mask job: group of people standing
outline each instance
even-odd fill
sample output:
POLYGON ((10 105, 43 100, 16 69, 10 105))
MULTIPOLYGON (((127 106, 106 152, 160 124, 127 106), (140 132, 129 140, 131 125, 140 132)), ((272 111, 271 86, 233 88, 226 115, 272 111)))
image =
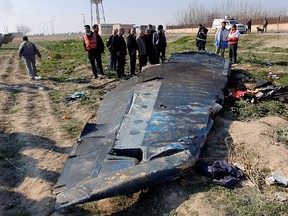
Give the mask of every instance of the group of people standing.
MULTIPOLYGON (((163 30, 163 26, 159 25, 157 31, 153 30, 152 25, 148 25, 147 29, 141 31, 138 37, 136 35, 136 30, 134 27, 130 29, 129 34, 126 40, 124 39, 125 29, 123 28, 113 30, 112 35, 107 39, 106 45, 110 53, 110 70, 118 71, 117 72, 118 79, 126 76, 125 71, 126 56, 128 53, 130 60, 130 75, 136 75, 136 67, 137 55, 138 53, 139 65, 139 72, 141 72, 143 66, 147 66, 148 60, 150 64, 159 64, 161 58, 162 64, 165 60, 165 53, 167 45, 165 34, 163 30)), ((93 77, 97 78, 99 72, 99 76, 104 76, 102 65, 101 54, 104 53, 104 46, 102 38, 98 35, 98 25, 93 25, 94 32, 91 31, 89 25, 85 25, 86 33, 83 38, 83 42, 85 49, 88 53, 88 57, 90 61, 92 67, 93 77)))
MULTIPOLYGON (((257 26, 257 31, 262 31, 262 33, 267 33, 268 21, 266 17, 264 19, 263 25, 263 29, 262 29, 258 27, 257 26)), ((247 34, 251 33, 252 21, 251 19, 247 22, 246 27, 246 32, 247 34)))
POLYGON ((232 64, 237 63, 237 56, 238 42, 240 37, 240 33, 237 29, 237 28, 236 24, 232 25, 231 29, 230 30, 226 29, 226 23, 224 20, 221 24, 221 28, 217 30, 217 31, 215 35, 216 55, 220 53, 221 56, 224 57, 225 49, 229 47, 229 60, 230 60, 232 64))
MULTIPOLYGON (((133 27, 130 31, 126 41, 124 38, 125 30, 124 28, 116 29, 107 41, 106 45, 110 53, 110 70, 115 70, 119 79, 126 76, 125 72, 126 56, 128 53, 130 60, 130 75, 136 75, 136 67, 137 55, 138 53, 139 67, 138 71, 141 72, 142 68, 147 65, 148 60, 150 64, 158 64, 165 61, 167 43, 162 24, 158 26, 157 31, 153 30, 152 25, 148 25, 147 30, 141 30, 138 38, 136 35, 136 29, 133 27)), ((102 54, 104 53, 105 47, 102 39, 99 33, 99 25, 92 25, 93 33, 89 25, 85 25, 85 34, 83 37, 83 45, 88 54, 88 58, 91 64, 93 77, 94 79, 105 76, 102 64, 102 54)), ((226 28, 226 22, 222 21, 222 28, 218 29, 215 35, 216 54, 220 54, 223 58, 225 50, 229 45, 229 58, 232 63, 237 63, 237 54, 238 42, 240 35, 236 25, 233 25, 230 31, 226 28)), ((36 53, 41 59, 41 55, 37 48, 33 43, 29 42, 27 37, 23 37, 23 42, 19 49, 19 57, 24 56, 27 69, 31 78, 34 79, 38 79, 35 64, 35 57, 36 53)), ((205 50, 208 30, 199 23, 198 28, 199 28, 196 39, 196 43, 198 50, 205 50)))
MULTIPOLYGON (((219 54, 223 57, 224 57, 225 49, 229 47, 229 59, 232 63, 237 63, 237 56, 238 42, 240 37, 240 33, 237 29, 237 28, 236 24, 233 25, 230 30, 226 29, 226 23, 224 20, 221 24, 221 28, 218 29, 215 35, 215 39, 216 53, 218 56, 219 54)), ((202 26, 202 24, 198 24, 198 30, 196 38, 196 45, 199 51, 201 51, 201 50, 205 51, 205 47, 207 38, 208 29, 202 26)))

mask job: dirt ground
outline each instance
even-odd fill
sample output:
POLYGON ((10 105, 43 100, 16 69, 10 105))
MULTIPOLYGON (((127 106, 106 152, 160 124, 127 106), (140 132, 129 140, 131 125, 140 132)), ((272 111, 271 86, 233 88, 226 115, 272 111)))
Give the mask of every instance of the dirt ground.
MULTIPOLYGON (((52 192, 74 140, 63 129, 64 119, 55 114, 55 106, 49 96, 50 90, 60 88, 50 80, 33 81, 28 78, 26 70, 17 58, 15 49, 1 49, 0 54, 0 95, 1 99, 0 110, 0 151, 1 155, 0 166, 0 215, 49 215, 53 214, 55 201, 55 197, 52 192)), ((250 122, 229 121, 217 116, 200 160, 228 159, 229 155, 223 140, 230 135, 235 144, 242 145, 247 149, 256 153, 259 164, 287 177, 288 151, 282 143, 275 143, 268 132, 278 127, 288 127, 288 121, 277 117, 268 117, 250 122)), ((172 183, 159 189, 163 195, 164 199, 154 198, 158 203, 158 207, 166 210, 168 215, 172 210, 179 215, 223 215, 220 210, 210 204, 206 198, 206 192, 201 192, 189 194, 177 183, 172 183)), ((73 110, 73 115, 85 122, 92 119, 95 113, 89 113, 78 107, 73 110)), ((111 201, 107 199, 96 203, 99 209, 107 215, 112 213, 111 201)), ((97 86, 112 81, 107 79, 93 81, 92 85, 97 86)), ((81 84, 69 84, 71 89, 77 89, 81 84)), ((137 201, 139 197, 135 195, 131 200, 132 204, 137 201)), ((89 73, 88 69, 84 72, 89 73)))
MULTIPOLYGON (((0 117, 1 121, 0 130, 0 151, 1 155, 0 166, 0 215, 23 215, 27 214, 36 215, 49 215, 53 212, 55 197, 52 193, 55 184, 72 145, 76 140, 70 138, 61 125, 65 120, 57 116, 49 95, 50 90, 59 88, 50 81, 37 81, 29 79, 26 70, 23 66, 23 60, 17 60, 16 49, 4 49, 0 50, 0 95, 1 99, 0 110, 0 117)), ((80 108, 75 110, 73 117, 77 117, 86 122, 93 117, 96 113, 89 113, 80 108)), ((96 86, 112 80, 98 80, 91 83, 96 86)), ((80 84, 69 84, 72 89, 78 89, 80 84)))

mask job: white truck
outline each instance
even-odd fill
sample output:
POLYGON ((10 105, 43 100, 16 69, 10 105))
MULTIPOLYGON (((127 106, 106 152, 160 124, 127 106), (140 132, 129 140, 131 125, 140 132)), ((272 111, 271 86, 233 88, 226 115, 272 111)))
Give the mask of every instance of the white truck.
POLYGON ((221 28, 221 24, 224 20, 226 23, 226 27, 229 31, 233 25, 236 24, 237 28, 241 34, 245 33, 246 31, 246 26, 242 24, 238 21, 234 19, 230 19, 228 18, 226 19, 214 19, 212 25, 212 32, 216 32, 217 30, 217 29, 221 28))

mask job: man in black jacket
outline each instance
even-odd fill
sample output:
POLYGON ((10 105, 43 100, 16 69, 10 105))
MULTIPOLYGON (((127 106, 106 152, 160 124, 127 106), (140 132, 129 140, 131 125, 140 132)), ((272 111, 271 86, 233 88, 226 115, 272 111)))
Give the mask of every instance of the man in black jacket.
POLYGON ((162 25, 158 25, 158 31, 153 34, 153 45, 156 50, 157 54, 157 61, 154 63, 159 63, 159 56, 161 59, 162 63, 166 62, 165 61, 165 58, 167 43, 163 27, 162 25))
POLYGON ((125 29, 120 27, 118 35, 114 36, 114 38, 112 44, 114 50, 117 56, 117 60, 118 64, 117 71, 118 78, 121 78, 125 76, 124 70, 125 68, 125 59, 127 54, 127 50, 126 43, 123 36, 125 33, 125 29))
POLYGON ((136 65, 136 53, 138 49, 138 47, 136 39, 136 29, 133 27, 130 31, 130 33, 127 39, 127 45, 129 53, 130 59, 130 71, 131 75, 136 75, 135 71, 136 65))
POLYGON ((208 29, 202 26, 202 24, 199 24, 198 27, 199 30, 198 31, 196 41, 196 45, 199 51, 201 50, 205 51, 205 47, 207 38, 208 29))
POLYGON ((93 28, 96 40, 96 48, 94 53, 96 62, 97 64, 97 69, 100 74, 100 78, 104 75, 105 75, 103 71, 102 60, 102 53, 104 53, 104 44, 102 39, 100 35, 99 34, 99 28, 97 24, 93 25, 93 28))

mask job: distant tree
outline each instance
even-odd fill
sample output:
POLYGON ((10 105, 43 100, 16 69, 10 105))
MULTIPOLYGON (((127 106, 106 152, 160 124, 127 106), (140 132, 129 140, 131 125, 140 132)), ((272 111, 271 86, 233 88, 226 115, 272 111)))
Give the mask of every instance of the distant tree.
POLYGON ((231 18, 237 18, 238 20, 257 19, 264 17, 273 17, 286 16, 287 6, 279 6, 275 5, 270 7, 265 7, 264 4, 258 3, 258 4, 247 0, 237 1, 232 1, 228 0, 212 4, 203 2, 202 0, 191 0, 191 4, 187 6, 182 10, 174 12, 174 17, 177 24, 182 26, 187 25, 194 26, 200 23, 208 23, 212 24, 213 18, 223 18, 227 16, 231 18))
POLYGON ((17 32, 19 33, 23 33, 23 35, 27 35, 28 33, 32 31, 32 29, 28 26, 22 24, 18 24, 16 27, 17 32))

